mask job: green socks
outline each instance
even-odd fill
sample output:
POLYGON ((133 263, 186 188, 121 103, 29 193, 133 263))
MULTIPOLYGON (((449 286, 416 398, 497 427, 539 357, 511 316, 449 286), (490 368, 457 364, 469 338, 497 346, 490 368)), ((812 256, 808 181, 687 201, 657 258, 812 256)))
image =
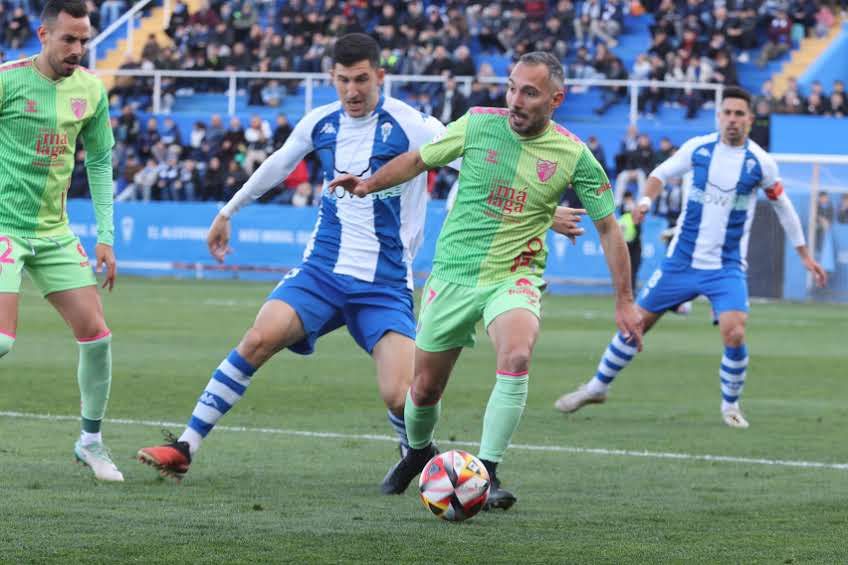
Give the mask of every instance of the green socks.
POLYGON ((433 433, 441 411, 441 401, 439 400, 436 404, 429 406, 416 406, 412 400, 409 392, 407 392, 404 413, 404 419, 409 446, 414 449, 421 449, 427 446, 433 440, 433 433))
POLYGON ((83 432, 96 433, 100 431, 100 425, 105 413, 110 391, 112 362, 111 355, 111 345, 112 337, 109 333, 104 336, 90 341, 79 342, 80 353, 78 373, 78 381, 81 397, 81 411, 83 432))
POLYGON ((528 384, 529 378, 527 372, 519 374, 509 374, 498 372, 496 376, 496 383, 490 396, 484 417, 481 444, 478 458, 494 462, 501 462, 512 437, 518 426, 525 407, 528 394, 528 384))

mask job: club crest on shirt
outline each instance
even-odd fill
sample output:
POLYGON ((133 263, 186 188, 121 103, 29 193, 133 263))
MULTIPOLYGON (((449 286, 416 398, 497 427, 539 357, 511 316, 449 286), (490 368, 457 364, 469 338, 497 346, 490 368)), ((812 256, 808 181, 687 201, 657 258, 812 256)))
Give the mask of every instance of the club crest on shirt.
POLYGON ((87 100, 82 98, 71 98, 70 101, 71 109, 74 115, 77 119, 81 119, 85 114, 87 107, 87 100))
POLYGON ((541 159, 538 159, 536 165, 536 169, 538 177, 541 182, 546 182, 556 173, 558 163, 541 159))
POLYGON ((393 129, 393 125, 389 122, 384 122, 381 127, 381 131, 382 143, 386 143, 391 134, 393 129))
POLYGON ((757 164, 755 160, 750 158, 746 160, 746 170, 749 175, 757 164))

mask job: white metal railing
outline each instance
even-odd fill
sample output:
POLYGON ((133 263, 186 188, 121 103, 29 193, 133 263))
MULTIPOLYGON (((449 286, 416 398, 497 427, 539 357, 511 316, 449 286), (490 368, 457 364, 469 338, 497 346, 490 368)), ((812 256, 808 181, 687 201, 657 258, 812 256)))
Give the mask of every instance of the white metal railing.
MULTIPOLYGON (((153 0, 139 0, 131 8, 104 30, 95 37, 88 45, 89 68, 96 71, 97 57, 97 47, 101 43, 114 32, 126 24, 126 40, 127 42, 126 53, 130 53, 132 49, 136 15, 149 4, 153 0)), ((171 13, 171 0, 164 0, 164 6, 163 29, 167 29, 171 13)))
MULTIPOLYGON (((242 79, 259 79, 299 80, 304 81, 305 97, 304 114, 314 108, 314 88, 316 82, 330 82, 330 74, 322 73, 269 72, 243 71, 188 71, 166 70, 113 70, 101 69, 96 72, 101 75, 117 76, 154 77, 153 110, 155 114, 161 113, 161 78, 214 78, 229 81, 226 93, 228 100, 228 114, 234 116, 238 91, 237 80, 242 79)), ((630 123, 635 124, 638 118, 638 97, 640 88, 653 87, 713 91, 716 104, 721 100, 722 85, 707 83, 641 80, 577 79, 565 79, 566 86, 601 87, 625 87, 629 89, 630 123)), ((439 76, 425 75, 385 75, 383 87, 384 93, 391 94, 393 86, 397 83, 423 82, 436 83, 444 83, 445 79, 439 76)), ((489 84, 506 84, 508 77, 482 77, 460 76, 455 78, 467 96, 470 92, 472 83, 476 80, 489 84)))

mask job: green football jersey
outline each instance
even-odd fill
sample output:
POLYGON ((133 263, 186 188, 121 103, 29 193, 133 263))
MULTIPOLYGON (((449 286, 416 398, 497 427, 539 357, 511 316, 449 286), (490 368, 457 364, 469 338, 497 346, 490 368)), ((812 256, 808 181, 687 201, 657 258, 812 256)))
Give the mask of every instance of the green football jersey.
POLYGON ((546 233, 552 224, 554 212, 568 186, 572 184, 591 219, 597 220, 614 213, 614 202, 609 181, 604 171, 585 144, 563 127, 553 122, 540 134, 531 138, 522 138, 510 128, 507 109, 476 107, 448 126, 443 135, 420 149, 421 158, 428 167, 443 166, 462 156, 457 198, 438 239, 432 273, 440 279, 467 286, 490 285, 522 272, 542 275, 547 259, 546 233))
MULTIPOLYGON (((89 71, 79 68, 70 76, 54 82, 40 72, 35 65, 35 56, 0 66, 0 232, 21 237, 43 237, 70 233, 65 205, 74 165, 77 138, 81 137, 88 155, 109 153, 114 143, 109 117, 107 96, 101 81, 89 71)), ((98 241, 111 244, 113 227, 111 206, 112 194, 97 194, 91 187, 98 221, 98 241)))

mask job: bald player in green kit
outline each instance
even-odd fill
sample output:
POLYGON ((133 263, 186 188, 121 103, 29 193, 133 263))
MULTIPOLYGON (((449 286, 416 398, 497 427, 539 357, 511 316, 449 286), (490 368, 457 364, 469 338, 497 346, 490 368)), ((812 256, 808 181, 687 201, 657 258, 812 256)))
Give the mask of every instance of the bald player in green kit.
POLYGON ((42 13, 38 35, 42 48, 38 55, 0 66, 0 358, 12 351, 17 328, 20 286, 23 271, 27 271, 34 284, 65 320, 79 344, 78 382, 81 395, 81 434, 73 449, 76 459, 91 468, 97 480, 124 481, 102 441, 100 429, 107 405, 111 381, 111 334, 106 324, 91 264, 78 238, 70 231, 66 208, 67 192, 71 182, 77 138, 81 139, 87 154, 85 163, 97 222, 96 269, 107 268, 103 286, 111 291, 116 277, 116 263, 113 251, 113 218, 112 149, 114 142, 109 120, 107 95, 100 79, 79 66, 92 31, 84 0, 48 0, 42 13))
POLYGON ((599 232, 616 293, 616 321, 623 334, 632 335, 639 342, 639 314, 634 308, 627 248, 613 214, 614 204, 606 174, 581 140, 550 119, 563 100, 563 71, 559 60, 547 53, 536 52, 523 55, 509 77, 506 108, 473 108, 431 143, 397 157, 365 180, 348 175, 336 179, 330 186, 341 186, 360 197, 399 184, 421 172, 462 158, 457 198, 439 237, 432 273, 422 293, 415 359, 415 376, 404 407, 410 450, 389 472, 381 485, 386 494, 400 494, 436 452, 431 439, 441 411, 440 400, 451 372, 463 348, 475 345, 475 327, 481 317, 497 352, 496 381, 485 412, 479 455, 493 480, 485 509, 512 507, 517 497, 502 488, 496 470, 520 421, 527 399, 530 359, 538 334, 547 250, 544 239, 566 187, 572 184, 599 232))

